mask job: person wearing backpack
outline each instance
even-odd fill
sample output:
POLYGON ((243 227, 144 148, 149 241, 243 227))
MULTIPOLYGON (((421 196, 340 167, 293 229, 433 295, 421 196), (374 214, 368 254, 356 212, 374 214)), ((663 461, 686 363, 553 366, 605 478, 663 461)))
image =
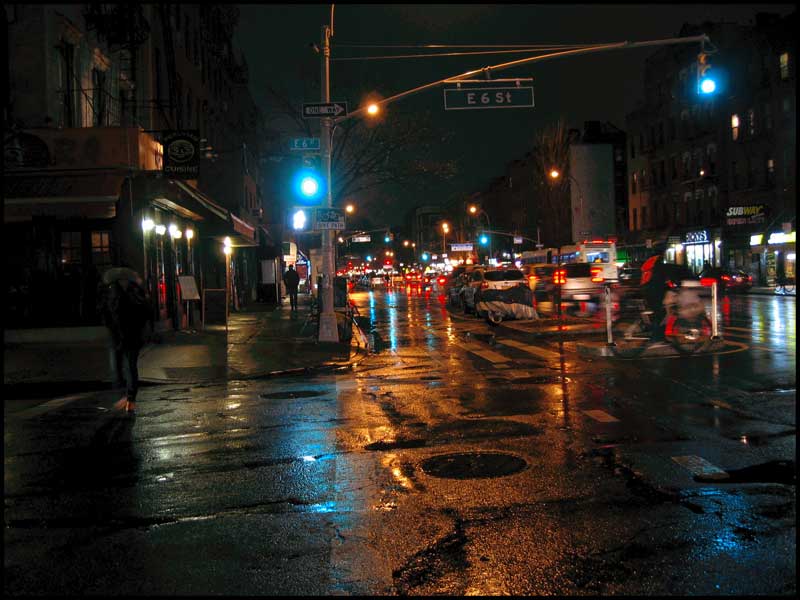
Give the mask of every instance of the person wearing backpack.
POLYGON ((142 280, 136 272, 126 267, 118 267, 107 270, 101 281, 98 302, 103 322, 110 332, 110 361, 115 387, 125 387, 126 393, 117 404, 129 414, 135 413, 135 404, 139 386, 138 365, 139 354, 145 342, 147 324, 153 325, 153 313, 151 305, 142 285, 142 280))

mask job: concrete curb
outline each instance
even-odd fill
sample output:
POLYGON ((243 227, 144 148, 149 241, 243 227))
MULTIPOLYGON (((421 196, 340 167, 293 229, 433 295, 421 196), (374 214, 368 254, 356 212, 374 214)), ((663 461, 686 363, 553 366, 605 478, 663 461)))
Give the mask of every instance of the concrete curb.
POLYGON ((636 357, 622 357, 615 355, 613 351, 606 343, 588 344, 577 344, 576 347, 579 355, 590 357, 596 357, 617 359, 624 360, 636 360, 661 357, 677 357, 688 358, 694 356, 702 356, 716 353, 731 348, 738 347, 735 345, 726 343, 722 338, 716 341, 713 341, 710 347, 704 351, 689 355, 682 354, 669 344, 663 346, 651 347, 647 347, 641 355, 636 357))

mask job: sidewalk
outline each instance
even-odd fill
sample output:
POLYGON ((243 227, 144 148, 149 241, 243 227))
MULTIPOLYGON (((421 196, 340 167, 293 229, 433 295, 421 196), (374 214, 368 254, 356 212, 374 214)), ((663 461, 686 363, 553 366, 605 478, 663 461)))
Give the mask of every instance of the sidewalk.
MULTIPOLYGON (((350 367, 368 353, 367 349, 356 345, 357 336, 353 335, 353 342, 317 343, 313 322, 301 331, 309 311, 310 296, 301 296, 298 314, 292 317, 287 299, 282 307, 256 304, 230 316, 228 330, 223 326, 210 326, 201 331, 172 331, 163 333, 161 342, 147 345, 142 351, 139 361, 140 380, 145 383, 196 383, 235 379, 249 379, 296 373, 350 367)), ((6 395, 24 387, 61 388, 68 391, 106 389, 112 381, 105 334, 99 336, 93 327, 89 334, 70 334, 71 341, 54 341, 6 342, 4 350, 4 391, 6 395)), ((18 334, 10 339, 21 339, 18 334)))
POLYGON ((775 294, 775 287, 752 287, 746 292, 749 294, 764 295, 779 296, 783 295, 790 296, 796 296, 796 292, 793 292, 785 294, 775 294))

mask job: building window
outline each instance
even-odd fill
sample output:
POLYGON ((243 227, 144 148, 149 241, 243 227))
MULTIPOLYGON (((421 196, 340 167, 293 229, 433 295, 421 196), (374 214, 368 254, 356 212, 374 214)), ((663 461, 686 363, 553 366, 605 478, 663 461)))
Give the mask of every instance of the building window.
POLYGON ((185 17, 185 50, 186 58, 191 61, 192 56, 191 54, 192 42, 191 37, 190 20, 188 14, 185 17))
POLYGON ((61 233, 61 264, 81 264, 81 231, 66 231, 61 233))
POLYGON ((637 208, 633 208, 632 214, 632 218, 631 229, 634 230, 638 229, 637 224, 637 219, 638 217, 637 212, 637 208))
POLYGON ((94 231, 91 233, 92 249, 92 262, 98 269, 101 273, 106 268, 111 267, 112 261, 110 242, 110 231, 94 231))
POLYGON ((789 181, 791 176, 791 148, 787 146, 783 151, 783 177, 785 183, 789 181))
POLYGON ((635 142, 632 138, 630 145, 630 156, 632 159, 636 157, 635 142))
POLYGON ((706 151, 706 159, 710 175, 716 175, 716 145, 712 143, 707 146, 706 151))
POLYGON ((669 141, 672 141, 676 139, 676 130, 675 119, 671 116, 668 121, 668 131, 669 141))
POLYGON ((746 173, 745 172, 746 179, 746 189, 752 188, 754 184, 754 173, 753 164, 751 160, 747 158, 745 163, 746 173))
POLYGON ((631 180, 631 193, 633 194, 637 193, 637 174, 635 171, 632 175, 631 180))
POLYGON ((187 88, 186 105, 187 110, 186 119, 186 126, 190 128, 192 127, 193 98, 192 92, 192 88, 187 88))
POLYGON ((673 155, 670 157, 671 165, 671 176, 672 180, 676 180, 678 177, 678 159, 677 155, 673 155))
POLYGON ((642 168, 641 173, 641 178, 640 185, 642 190, 646 189, 649 187, 647 179, 647 170, 642 168))
POLYGON ((710 186, 707 190, 707 197, 709 202, 710 208, 710 218, 712 222, 717 219, 719 207, 718 206, 718 195, 716 186, 710 186))
POLYGON ((658 164, 658 184, 663 187, 666 183, 665 172, 665 161, 661 160, 658 164))
POLYGON ((756 129, 755 126, 755 114, 754 109, 750 108, 747 112, 748 130, 748 136, 752 138, 755 136, 756 129))
POLYGON ((791 112, 791 101, 789 96, 787 94, 782 100, 782 111, 787 114, 791 112))
POLYGON ((738 166, 736 161, 731 161, 731 189, 738 191, 739 187, 738 166))
POLYGON ((63 41, 58 47, 60 58, 59 64, 60 70, 60 89, 62 113, 62 123, 64 127, 74 127, 76 122, 75 115, 75 49, 73 45, 63 41))
POLYGON ((94 126, 103 126, 107 124, 106 94, 105 86, 106 82, 106 73, 98 69, 93 69, 91 74, 93 87, 92 92, 92 103, 93 119, 92 121, 94 126))
POLYGON ((735 141, 739 139, 739 127, 740 123, 739 118, 737 114, 733 114, 731 117, 731 128, 732 140, 735 141))
POLYGON ((691 156, 689 152, 684 152, 682 156, 682 178, 685 179, 689 177, 691 172, 691 156))
POLYGON ((645 229, 649 226, 648 217, 648 213, 647 206, 642 206, 641 209, 641 227, 645 229))
POLYGON ((693 178, 699 176, 703 168, 703 153, 702 149, 695 149, 693 155, 693 162, 694 170, 692 174, 693 178))
POLYGON ((771 107, 768 103, 764 105, 763 109, 764 121, 764 127, 766 131, 771 131, 773 127, 773 121, 771 113, 771 107))
POLYGON ((789 56, 788 52, 785 52, 780 55, 779 59, 780 69, 780 78, 784 81, 789 79, 789 56))
POLYGON ((775 180, 775 167, 773 158, 766 158, 765 181, 766 186, 774 186, 775 180))
POLYGON ((160 48, 156 47, 154 53, 155 86, 155 90, 156 102, 159 107, 162 97, 161 60, 161 52, 160 48))

